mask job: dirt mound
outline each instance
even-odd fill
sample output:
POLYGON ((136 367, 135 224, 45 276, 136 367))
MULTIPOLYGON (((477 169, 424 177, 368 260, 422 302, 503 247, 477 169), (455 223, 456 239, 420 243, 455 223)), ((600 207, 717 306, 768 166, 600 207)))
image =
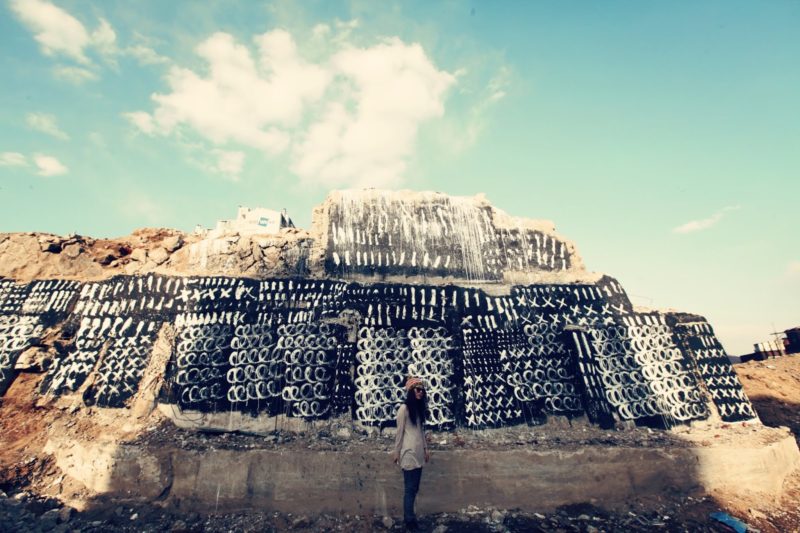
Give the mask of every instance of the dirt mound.
POLYGON ((240 235, 235 233, 212 237, 206 237, 163 228, 147 228, 134 231, 131 235, 112 239, 97 239, 78 235, 62 236, 38 233, 0 233, 0 277, 26 282, 38 279, 63 279, 85 281, 96 281, 119 275, 144 274, 152 272, 169 275, 220 275, 256 278, 301 275, 308 275, 312 267, 313 257, 311 250, 313 239, 307 231, 287 227, 274 235, 240 235))

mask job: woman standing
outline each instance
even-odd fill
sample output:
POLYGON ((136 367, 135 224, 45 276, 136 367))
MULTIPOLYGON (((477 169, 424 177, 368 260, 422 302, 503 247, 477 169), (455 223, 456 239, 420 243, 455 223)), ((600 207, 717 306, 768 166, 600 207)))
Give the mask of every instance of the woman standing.
POLYGON ((423 381, 418 377, 409 377, 405 385, 406 395, 405 403, 399 408, 397 415, 397 429, 393 459, 402 468, 404 477, 404 500, 403 505, 405 526, 409 531, 418 529, 414 508, 414 503, 419 487, 423 465, 428 462, 430 458, 424 433, 424 423, 426 415, 426 396, 423 381))

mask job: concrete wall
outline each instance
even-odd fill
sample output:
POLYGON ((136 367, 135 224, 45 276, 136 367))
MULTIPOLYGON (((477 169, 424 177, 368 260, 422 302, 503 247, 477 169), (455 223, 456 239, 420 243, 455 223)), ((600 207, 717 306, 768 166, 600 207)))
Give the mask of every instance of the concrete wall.
MULTIPOLYGON (((731 495, 762 495, 769 500, 779 496, 784 478, 800 464, 800 453, 792 436, 786 435, 762 445, 726 445, 664 449, 612 447, 587 447, 577 450, 538 451, 532 450, 460 450, 436 452, 425 470, 417 506, 420 513, 456 511, 470 504, 537 510, 551 509, 560 505, 601 499, 606 507, 622 506, 631 498, 662 494, 665 490, 694 491, 723 491, 731 495)), ((402 490, 402 477, 385 452, 339 452, 252 450, 245 451, 217 450, 148 449, 129 445, 51 441, 48 446, 62 470, 94 491, 121 499, 162 500, 186 509, 205 511, 256 508, 289 512, 309 512, 309 504, 318 512, 398 513, 402 490)))

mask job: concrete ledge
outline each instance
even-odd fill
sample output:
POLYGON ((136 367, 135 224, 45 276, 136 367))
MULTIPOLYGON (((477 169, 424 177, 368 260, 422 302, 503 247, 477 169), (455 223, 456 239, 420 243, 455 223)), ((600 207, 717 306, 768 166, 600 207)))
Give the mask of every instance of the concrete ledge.
MULTIPOLYGON (((540 451, 525 449, 501 451, 479 450, 438 451, 423 472, 424 483, 417 502, 420 512, 452 512, 471 504, 545 511, 566 504, 596 499, 609 509, 623 504, 632 497, 654 495, 670 490, 693 493, 721 491, 731 495, 777 499, 785 477, 800 465, 800 453, 792 436, 786 436, 759 447, 739 447, 732 445, 662 449, 589 446, 577 451, 540 451)), ((317 511, 396 513, 401 500, 402 477, 385 452, 325 452, 313 451, 145 449, 139 446, 52 440, 47 446, 64 472, 99 494, 121 499, 159 500, 188 509, 203 511, 218 509, 232 510, 252 508, 290 512, 308 512, 309 501, 317 511)))

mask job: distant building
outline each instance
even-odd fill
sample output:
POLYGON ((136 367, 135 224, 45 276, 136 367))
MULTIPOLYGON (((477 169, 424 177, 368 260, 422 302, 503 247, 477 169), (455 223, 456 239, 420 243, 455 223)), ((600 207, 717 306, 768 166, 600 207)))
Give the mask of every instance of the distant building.
POLYGON ((800 354, 800 327, 796 327, 784 331, 786 337, 785 341, 784 341, 787 353, 792 354, 800 354))
POLYGON ((783 340, 773 340, 754 344, 754 359, 763 360, 772 357, 777 357, 786 355, 785 346, 783 340))
POLYGON ((196 227, 195 232, 199 234, 204 234, 210 237, 217 237, 223 235, 236 233, 242 235, 267 234, 277 234, 281 228, 295 227, 285 210, 279 211, 263 208, 252 208, 239 206, 236 219, 218 221, 215 228, 209 231, 199 231, 196 227))
POLYGON ((754 353, 741 357, 742 362, 753 359, 758 360, 764 360, 771 357, 776 357, 795 354, 800 354, 800 327, 784 330, 783 334, 775 333, 776 339, 764 342, 754 344, 754 353))

